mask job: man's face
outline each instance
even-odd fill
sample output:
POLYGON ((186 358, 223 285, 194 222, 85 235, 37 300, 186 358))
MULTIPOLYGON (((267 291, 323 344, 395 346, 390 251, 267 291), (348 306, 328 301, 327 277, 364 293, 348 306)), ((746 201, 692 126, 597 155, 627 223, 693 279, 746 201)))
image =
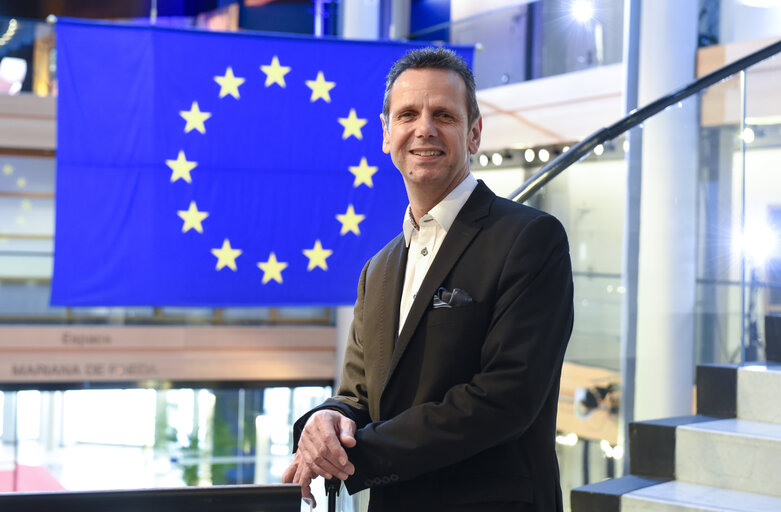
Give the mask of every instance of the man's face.
POLYGON ((461 77, 454 71, 438 69, 408 69, 398 77, 391 90, 389 106, 388 127, 383 117, 383 151, 389 154, 408 185, 424 187, 434 191, 450 191, 469 173, 469 155, 477 152, 480 143, 481 119, 476 120, 469 127, 466 100, 466 87, 461 77))

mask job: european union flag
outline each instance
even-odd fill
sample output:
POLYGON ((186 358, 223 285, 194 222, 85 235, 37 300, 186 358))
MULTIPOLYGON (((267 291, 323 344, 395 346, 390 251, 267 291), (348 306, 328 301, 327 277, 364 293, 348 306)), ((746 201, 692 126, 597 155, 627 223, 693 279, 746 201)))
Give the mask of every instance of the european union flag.
MULTIPOLYGON (((55 255, 51 303, 62 305, 348 305, 355 300, 357 279, 364 262, 400 231, 406 197, 401 177, 381 148, 381 109, 385 75, 394 61, 418 44, 362 42, 199 31, 60 20, 57 27, 59 85, 55 255)), ((469 63, 472 50, 456 49, 469 63)))

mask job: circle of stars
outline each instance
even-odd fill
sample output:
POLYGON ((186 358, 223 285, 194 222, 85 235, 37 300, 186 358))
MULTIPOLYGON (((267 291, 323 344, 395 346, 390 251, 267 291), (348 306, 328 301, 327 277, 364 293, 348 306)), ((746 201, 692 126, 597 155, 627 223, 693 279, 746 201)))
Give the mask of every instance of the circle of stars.
MULTIPOLYGON (((171 171, 170 182, 175 183, 180 180, 188 184, 193 184, 192 172, 198 167, 198 161, 188 160, 184 151, 180 150, 174 159, 166 159, 165 164, 171 171)), ((210 214, 206 211, 199 210, 195 200, 191 200, 187 209, 178 210, 177 214, 183 222, 181 233, 193 232, 204 234, 204 223, 210 214)), ((201 111, 198 101, 193 101, 188 110, 180 110, 179 114, 185 122, 184 133, 188 134, 194 131, 206 135, 206 122, 212 117, 212 113, 201 111)), ((246 78, 236 76, 231 66, 227 66, 223 75, 213 76, 214 80, 219 87, 218 97, 223 100, 229 96, 236 100, 240 100, 239 88, 246 82, 246 78)), ((287 261, 280 261, 274 251, 270 251, 268 258, 264 261, 260 261, 255 264, 263 273, 262 281, 263 286, 273 281, 280 284, 284 282, 282 273, 291 264, 287 261)), ((226 268, 237 272, 237 260, 243 253, 242 249, 234 248, 228 238, 224 238, 221 247, 210 249, 216 259, 215 271, 226 268)), ((274 55, 269 64, 261 65, 260 70, 265 76, 264 86, 286 88, 286 75, 291 72, 291 67, 282 65, 278 56, 274 55)), ((321 240, 317 238, 311 248, 304 248, 301 253, 308 259, 307 272, 317 269, 328 271, 327 260, 335 251, 323 247, 321 240)), ((310 104, 320 100, 331 103, 331 92, 337 84, 326 79, 323 71, 319 71, 314 79, 304 81, 310 91, 310 104)), ((360 236, 360 224, 367 216, 356 212, 353 204, 349 204, 345 212, 334 215, 341 225, 340 236, 351 234, 360 236)), ((343 128, 342 141, 353 137, 362 141, 362 130, 368 119, 358 117, 356 110, 351 108, 345 117, 340 117, 336 120, 343 128)), ((348 171, 354 176, 353 187, 375 187, 372 178, 379 168, 369 164, 365 156, 356 165, 348 167, 348 171)))

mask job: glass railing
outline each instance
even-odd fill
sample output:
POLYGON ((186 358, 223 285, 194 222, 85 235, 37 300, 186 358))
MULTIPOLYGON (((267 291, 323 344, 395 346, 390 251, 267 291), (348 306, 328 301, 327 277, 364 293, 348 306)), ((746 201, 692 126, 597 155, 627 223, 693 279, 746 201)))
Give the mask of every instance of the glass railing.
MULTIPOLYGON (((559 217, 569 232, 576 290, 576 323, 567 356, 568 360, 616 370, 620 365, 619 336, 624 276, 622 268, 627 165, 622 161, 594 165, 595 159, 581 160, 595 152, 628 145, 625 135, 630 128, 640 136, 646 123, 661 125, 693 121, 698 130, 690 139, 699 145, 695 153, 677 156, 682 169, 696 177, 696 207, 691 209, 691 217, 680 222, 696 222, 696 294, 695 307, 696 363, 742 362, 764 360, 768 344, 774 341, 765 328, 781 310, 781 167, 781 108, 776 93, 781 73, 781 43, 775 43, 708 75, 583 140, 531 176, 511 197, 539 206, 559 217), (577 171, 560 174, 569 167, 577 171)), ((688 193, 673 187, 668 191, 672 196, 688 193)))

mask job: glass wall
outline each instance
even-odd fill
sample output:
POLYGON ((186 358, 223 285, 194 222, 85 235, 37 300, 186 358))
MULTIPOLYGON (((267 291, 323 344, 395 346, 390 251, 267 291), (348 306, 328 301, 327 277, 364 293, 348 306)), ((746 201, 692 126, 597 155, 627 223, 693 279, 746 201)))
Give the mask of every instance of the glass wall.
POLYGON ((164 389, 79 389, 48 391, 30 390, 0 392, 0 491, 97 490, 237 484, 280 484, 282 473, 292 458, 292 422, 331 394, 330 386, 282 386, 234 389, 191 387, 164 389))

